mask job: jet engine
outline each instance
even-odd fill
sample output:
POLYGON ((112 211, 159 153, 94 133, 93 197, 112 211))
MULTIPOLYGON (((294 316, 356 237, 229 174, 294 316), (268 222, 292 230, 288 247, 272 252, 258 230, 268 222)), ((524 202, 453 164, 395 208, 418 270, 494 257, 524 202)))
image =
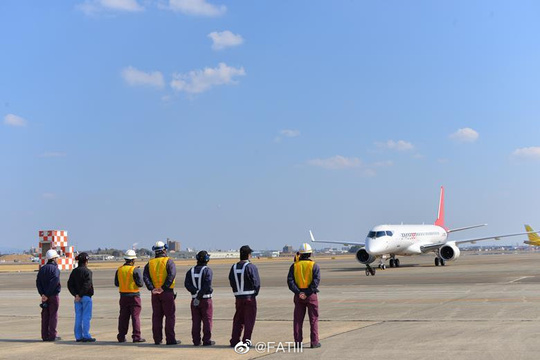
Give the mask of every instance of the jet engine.
POLYGON ((360 263, 365 264, 369 264, 375 261, 376 259, 376 257, 368 253, 365 249, 366 248, 361 248, 361 249, 357 251, 356 256, 357 259, 360 263))
POLYGON ((449 243, 442 246, 439 250, 439 254, 441 258, 448 261, 452 261, 457 259, 460 255, 460 251, 458 247, 453 243, 449 243))

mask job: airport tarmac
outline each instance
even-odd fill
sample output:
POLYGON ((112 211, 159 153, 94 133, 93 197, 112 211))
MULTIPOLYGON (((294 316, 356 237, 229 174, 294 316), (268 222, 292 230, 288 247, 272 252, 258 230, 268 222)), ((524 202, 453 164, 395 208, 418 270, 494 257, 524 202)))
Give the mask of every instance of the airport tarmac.
MULTIPOLYGON (((191 345, 189 297, 183 286, 184 275, 192 263, 177 262, 178 286, 176 333, 182 344, 178 346, 155 346, 152 342, 150 293, 143 289, 142 334, 149 341, 144 344, 116 343, 118 304, 118 293, 113 284, 114 269, 94 269, 95 298, 91 333, 98 341, 92 344, 76 343, 73 336, 73 301, 66 287, 68 273, 63 271, 58 331, 63 340, 53 343, 45 343, 40 340, 40 299, 35 288, 36 272, 0 273, 0 359, 26 359, 37 356, 51 356, 57 359, 144 359, 149 358, 172 359, 198 359, 202 358, 245 359, 264 357, 271 359, 324 359, 328 358, 353 359, 383 358, 388 359, 538 359, 540 351, 540 254, 525 254, 487 255, 467 254, 444 267, 434 267, 433 256, 401 258, 401 268, 378 270, 376 276, 365 276, 364 267, 355 260, 353 255, 317 260, 321 267, 320 306, 320 333, 322 348, 310 350, 308 337, 304 339, 303 353, 287 353, 287 342, 292 342, 292 294, 287 288, 286 277, 291 261, 254 261, 261 275, 262 287, 258 300, 258 315, 252 341, 256 343, 282 343, 285 348, 263 350, 252 348, 245 354, 238 354, 228 346, 234 310, 234 299, 227 280, 230 264, 221 262, 209 263, 214 272, 214 319, 213 338, 217 344, 212 347, 195 347, 191 345)), ((309 334, 309 323, 306 317, 304 334, 309 334)))

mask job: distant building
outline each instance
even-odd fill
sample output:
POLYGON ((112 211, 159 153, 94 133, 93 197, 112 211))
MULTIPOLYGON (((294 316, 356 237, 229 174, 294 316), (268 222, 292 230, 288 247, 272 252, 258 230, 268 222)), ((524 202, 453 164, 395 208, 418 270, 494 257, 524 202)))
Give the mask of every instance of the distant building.
POLYGON ((209 252, 208 254, 210 255, 210 259, 225 259, 223 258, 230 259, 228 258, 235 259, 239 259, 240 255, 239 251, 218 251, 216 252, 209 252))
POLYGON ((89 254, 88 256, 89 260, 96 261, 111 261, 115 260, 115 257, 113 255, 107 254, 89 254))
POLYGON ((171 251, 177 252, 181 250, 181 243, 177 241, 171 240, 168 238, 167 237, 167 242, 168 250, 171 251))
POLYGON ((283 248, 282 252, 288 254, 293 253, 293 249, 292 245, 285 245, 283 248))

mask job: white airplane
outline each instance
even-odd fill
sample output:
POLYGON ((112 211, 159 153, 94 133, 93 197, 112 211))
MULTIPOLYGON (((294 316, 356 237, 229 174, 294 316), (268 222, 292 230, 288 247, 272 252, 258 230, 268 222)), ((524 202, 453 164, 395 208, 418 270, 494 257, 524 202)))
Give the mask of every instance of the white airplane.
POLYGON ((488 224, 483 224, 451 229, 445 228, 444 217, 444 187, 441 187, 437 221, 432 225, 377 225, 369 231, 364 243, 344 241, 334 241, 316 240, 310 230, 311 242, 331 243, 347 245, 357 245, 362 247, 356 252, 356 257, 359 262, 366 265, 366 276, 375 275, 376 270, 369 265, 379 258, 379 269, 386 269, 385 261, 389 259, 389 267, 400 267, 400 260, 395 256, 411 256, 431 252, 435 253, 435 266, 445 266, 446 261, 456 260, 460 255, 460 250, 457 245, 492 239, 497 240, 501 238, 535 233, 539 231, 532 231, 453 241, 448 240, 449 233, 480 227, 488 224))

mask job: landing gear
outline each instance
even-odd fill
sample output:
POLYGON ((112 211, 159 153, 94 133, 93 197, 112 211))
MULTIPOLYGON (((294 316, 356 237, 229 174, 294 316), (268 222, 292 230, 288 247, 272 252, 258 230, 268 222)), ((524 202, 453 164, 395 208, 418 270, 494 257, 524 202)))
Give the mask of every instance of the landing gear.
POLYGON ((384 270, 386 269, 386 265, 383 263, 378 265, 379 269, 384 270))
POLYGON ((395 259, 394 262, 396 268, 399 267, 400 267, 400 261, 399 259, 395 259))
POLYGON ((373 275, 371 276, 375 276, 376 272, 376 270, 370 266, 368 265, 366 265, 366 271, 365 269, 366 276, 373 275))
POLYGON ((391 258, 389 261, 389 267, 391 268, 396 267, 396 268, 400 266, 400 262, 399 259, 391 258))
POLYGON ((441 258, 437 257, 435 259, 435 266, 445 266, 445 260, 441 258))

